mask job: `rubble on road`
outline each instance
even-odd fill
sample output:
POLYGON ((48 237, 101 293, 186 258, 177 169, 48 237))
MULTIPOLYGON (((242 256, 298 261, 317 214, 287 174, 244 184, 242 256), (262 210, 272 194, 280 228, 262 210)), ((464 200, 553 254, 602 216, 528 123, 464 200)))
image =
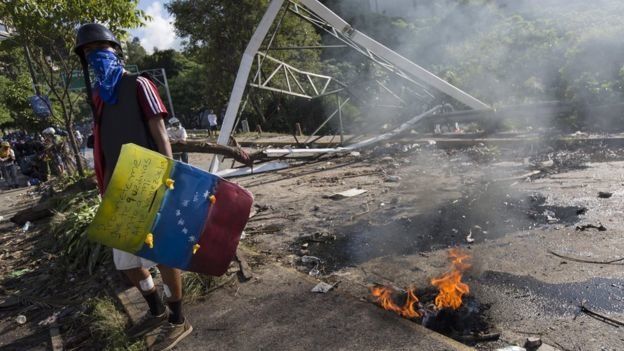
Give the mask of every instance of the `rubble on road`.
POLYGON ((599 223, 595 224, 589 223, 585 224, 580 224, 576 226, 576 230, 579 231, 585 231, 591 229, 596 229, 599 231, 607 231, 607 229, 603 224, 599 223))
POLYGON ((541 338, 537 337, 528 337, 525 342, 524 345, 524 347, 530 350, 536 349, 542 345, 542 343, 541 338))
POLYGON ((363 194, 367 192, 367 190, 355 188, 353 188, 345 191, 326 196, 325 197, 330 199, 337 200, 348 198, 356 196, 363 194))
POLYGON ((338 283, 330 284, 323 282, 321 282, 319 283, 311 289, 311 292, 318 293, 326 293, 333 289, 338 283))

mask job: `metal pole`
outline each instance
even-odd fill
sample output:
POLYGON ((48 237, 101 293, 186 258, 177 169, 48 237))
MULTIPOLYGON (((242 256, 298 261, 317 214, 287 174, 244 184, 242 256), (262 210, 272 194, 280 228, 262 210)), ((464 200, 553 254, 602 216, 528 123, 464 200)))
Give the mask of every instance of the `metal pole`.
POLYGON ((175 115, 174 106, 173 106, 169 88, 167 78, 166 73, 164 68, 161 68, 161 70, 163 77, 165 87, 171 114, 171 117, 175 117, 175 115))
POLYGON ((340 128, 340 143, 341 147, 344 141, 343 123, 342 116, 342 107, 341 98, 338 94, 337 96, 338 104, 338 113, 340 128))
MULTIPOLYGON (((225 116, 217 142, 218 144, 227 145, 238 113, 244 91, 248 81, 254 59, 263 41, 270 29, 271 25, 276 18, 285 0, 273 0, 270 4, 261 21, 255 31, 243 55, 237 75, 227 107, 225 116)), ((219 165, 219 158, 214 156, 210 166, 210 172, 217 172, 219 165)))
MULTIPOLYGON (((339 109, 337 109, 318 127, 317 128, 304 142, 304 144, 308 144, 313 137, 339 112, 339 109)), ((341 102, 342 105, 346 104, 350 99, 351 98, 347 98, 344 102, 341 102)))

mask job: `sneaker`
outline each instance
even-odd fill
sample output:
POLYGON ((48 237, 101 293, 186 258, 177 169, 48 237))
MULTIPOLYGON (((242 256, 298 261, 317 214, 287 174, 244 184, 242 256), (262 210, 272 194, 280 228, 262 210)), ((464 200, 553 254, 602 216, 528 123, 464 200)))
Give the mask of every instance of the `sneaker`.
POLYGON ((146 343, 149 351, 166 351, 170 350, 180 341, 192 332, 193 328, 186 318, 183 324, 177 324, 167 323, 162 325, 158 334, 154 335, 148 335, 146 338, 146 343))
POLYGON ((165 322, 167 321, 168 315, 168 310, 166 309, 162 314, 155 316, 151 314, 148 310, 142 318, 133 326, 127 331, 127 335, 131 338, 138 338, 159 327, 165 322))

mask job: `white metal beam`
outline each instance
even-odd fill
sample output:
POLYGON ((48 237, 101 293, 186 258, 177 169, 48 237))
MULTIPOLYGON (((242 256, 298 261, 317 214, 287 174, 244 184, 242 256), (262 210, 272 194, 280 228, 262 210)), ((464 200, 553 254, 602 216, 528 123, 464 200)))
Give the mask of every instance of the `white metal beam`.
POLYGON ((491 109, 491 107, 458 88, 452 85, 423 68, 357 30, 317 0, 299 0, 300 5, 301 4, 348 37, 355 43, 360 45, 372 53, 394 65, 401 70, 411 75, 432 87, 440 91, 464 104, 474 109, 491 109))
MULTIPOLYGON (((262 44, 271 26, 283 5, 284 0, 272 0, 246 48, 242 58, 241 62, 228 104, 223 122, 217 142, 218 144, 227 145, 234 126, 240 105, 249 77, 254 59, 262 44)), ((215 155, 210 166, 210 171, 214 173, 218 170, 219 164, 219 159, 215 155)))

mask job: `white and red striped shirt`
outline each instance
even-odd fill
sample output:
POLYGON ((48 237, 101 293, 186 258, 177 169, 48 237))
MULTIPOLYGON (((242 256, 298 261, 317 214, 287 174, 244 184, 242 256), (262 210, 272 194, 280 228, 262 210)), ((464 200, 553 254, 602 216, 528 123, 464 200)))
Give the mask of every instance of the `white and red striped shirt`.
MULTIPOLYGON (((165 118, 168 116, 168 112, 160 96, 157 88, 153 82, 147 78, 140 75, 137 79, 137 96, 144 118, 149 119, 156 117, 165 118)), ((104 103, 96 89, 93 92, 93 100, 96 112, 96 118, 100 118, 103 110, 104 103)))

